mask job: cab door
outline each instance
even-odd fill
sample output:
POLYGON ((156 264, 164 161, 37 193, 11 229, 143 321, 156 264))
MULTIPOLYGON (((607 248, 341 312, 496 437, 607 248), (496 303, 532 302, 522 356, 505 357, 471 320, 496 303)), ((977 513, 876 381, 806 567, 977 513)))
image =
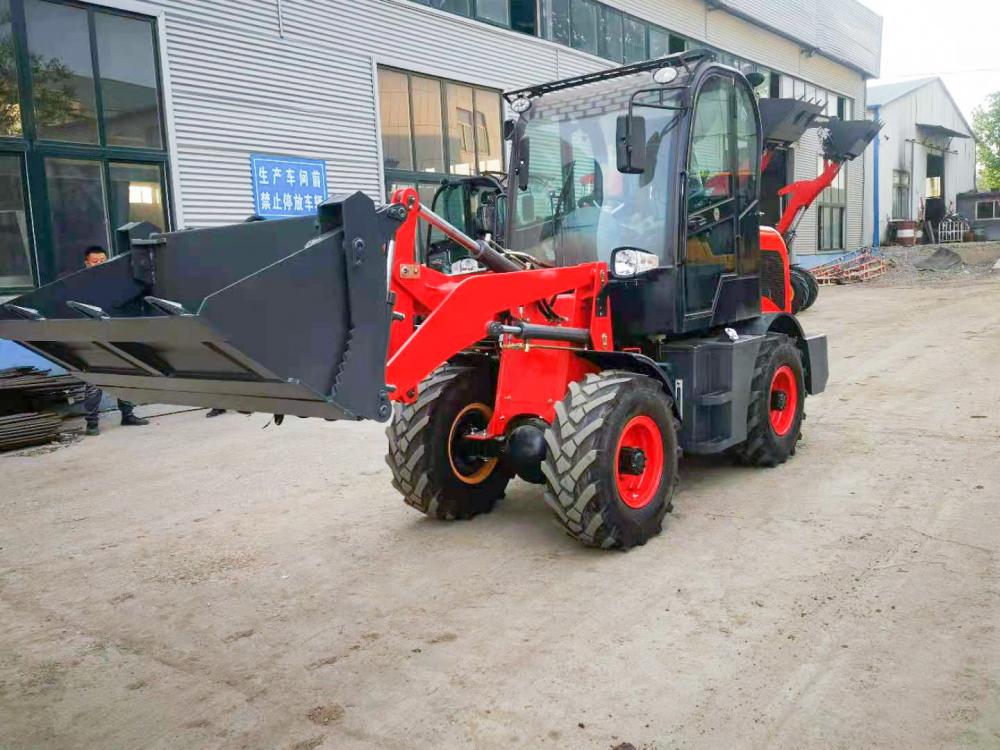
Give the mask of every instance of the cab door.
POLYGON ((733 75, 720 71, 705 78, 695 98, 685 174, 685 199, 686 221, 682 246, 684 306, 687 329, 709 324, 701 319, 714 320, 717 305, 725 305, 728 319, 739 319, 743 307, 756 306, 758 294, 749 288, 754 284, 738 284, 722 298, 719 294, 720 287, 746 276, 755 276, 758 251, 758 192, 760 149, 759 125, 755 106, 745 86, 740 86, 733 75))

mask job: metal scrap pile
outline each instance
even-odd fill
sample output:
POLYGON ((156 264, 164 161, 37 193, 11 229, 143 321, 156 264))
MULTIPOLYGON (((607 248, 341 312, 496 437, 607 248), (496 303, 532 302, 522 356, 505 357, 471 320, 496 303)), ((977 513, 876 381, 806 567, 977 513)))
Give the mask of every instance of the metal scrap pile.
POLYGON ((31 367, 19 367, 0 370, 0 451, 46 443, 57 438, 62 422, 59 416, 48 411, 58 406, 74 404, 83 400, 85 387, 83 383, 68 375, 52 375, 46 370, 41 370, 31 367))
POLYGON ((869 281, 883 274, 887 268, 884 256, 868 248, 848 253, 831 261, 810 269, 819 284, 842 284, 869 281))

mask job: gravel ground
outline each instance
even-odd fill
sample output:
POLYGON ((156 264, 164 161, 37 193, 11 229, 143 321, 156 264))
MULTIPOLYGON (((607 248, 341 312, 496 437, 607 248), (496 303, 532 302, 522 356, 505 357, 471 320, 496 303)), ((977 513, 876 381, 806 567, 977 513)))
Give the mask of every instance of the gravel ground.
POLYGON ((830 335, 831 379, 828 391, 809 402, 803 442, 791 462, 773 470, 739 468, 722 459, 683 460, 676 507, 660 537, 626 554, 583 549, 556 529, 536 487, 515 482, 496 511, 468 523, 435 523, 407 509, 389 485, 382 426, 291 419, 278 429, 263 415, 204 418, 202 411, 159 416, 149 428, 119 428, 109 419, 104 433, 43 454, 0 456, 0 743, 2 750, 145 748, 308 749, 511 748, 885 748, 1000 747, 1000 376, 1000 278, 925 286, 865 284, 822 288, 817 304, 801 317, 806 329, 830 335))
POLYGON ((992 271, 995 261, 961 265, 955 268, 942 271, 924 271, 916 269, 914 264, 932 255, 940 246, 957 252, 964 248, 973 248, 987 254, 994 250, 1000 258, 1000 242, 985 242, 981 243, 960 243, 943 245, 930 245, 911 247, 890 246, 882 248, 882 253, 890 266, 885 274, 872 282, 879 286, 937 285, 953 283, 957 281, 972 281, 1000 275, 992 271))

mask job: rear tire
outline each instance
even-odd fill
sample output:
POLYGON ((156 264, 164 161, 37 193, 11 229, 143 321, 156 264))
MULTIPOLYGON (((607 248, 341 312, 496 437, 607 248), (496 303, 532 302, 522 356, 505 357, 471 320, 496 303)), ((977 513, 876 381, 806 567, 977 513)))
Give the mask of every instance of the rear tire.
POLYGON ((804 277, 809 288, 809 296, 803 309, 808 309, 814 304, 818 297, 819 291, 819 285, 814 275, 807 270, 803 269, 804 277))
POLYGON ((492 415, 495 391, 486 368, 445 365, 421 382, 418 400, 411 405, 397 405, 387 432, 389 445, 386 460, 393 474, 392 484, 402 495, 407 504, 428 516, 442 520, 466 519, 491 511, 503 494, 510 477, 496 459, 486 460, 461 456, 456 438, 463 430, 484 428, 492 415))
POLYGON ((792 265, 790 269, 790 278, 794 292, 794 296, 792 308, 793 314, 805 310, 812 306, 818 297, 819 289, 818 283, 810 271, 797 265, 792 265))
POLYGON ((556 418, 546 432, 547 454, 541 468, 547 480, 545 500, 568 533, 587 546, 627 549, 644 543, 661 532, 664 515, 670 510, 678 478, 677 424, 670 400, 656 380, 620 370, 587 375, 582 382, 572 383, 564 400, 556 405, 556 418))
POLYGON ((733 450, 737 460, 746 465, 772 467, 785 462, 795 451, 804 415, 805 386, 801 353, 790 336, 769 333, 762 343, 756 360, 748 410, 747 440, 733 450))
POLYGON ((793 291, 793 296, 791 308, 794 315, 807 308, 810 295, 808 283, 796 267, 790 268, 790 280, 793 291))

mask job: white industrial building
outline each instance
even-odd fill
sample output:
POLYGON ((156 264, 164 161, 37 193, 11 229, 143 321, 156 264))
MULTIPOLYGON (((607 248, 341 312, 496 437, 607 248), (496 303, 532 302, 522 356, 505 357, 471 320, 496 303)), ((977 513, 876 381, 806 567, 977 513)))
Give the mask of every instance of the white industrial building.
POLYGON ((975 190, 976 156, 974 132, 940 78, 931 77, 908 81, 868 86, 867 105, 871 118, 882 120, 885 124, 875 145, 866 151, 866 226, 872 229, 872 244, 879 244, 891 237, 894 222, 910 221, 942 215, 945 211, 957 209, 957 195, 975 190))
MULTIPOLYGON (((381 200, 390 185, 417 184, 428 193, 444 176, 503 168, 505 158, 500 132, 503 115, 499 91, 695 47, 712 46, 725 61, 766 73, 761 96, 802 96, 827 102, 829 113, 861 117, 866 110, 865 81, 879 74, 881 18, 854 0, 514 0, 146 0, 0 0, 11 22, 0 24, 0 43, 10 44, 19 62, 18 83, 0 121, 0 295, 9 295, 47 282, 77 267, 84 246, 110 243, 114 227, 141 218, 173 229, 240 221, 255 210, 250 156, 264 154, 325 161, 325 192, 361 189, 381 200)), ((801 253, 856 247, 863 242, 864 168, 860 160, 846 166, 846 190, 831 190, 799 227, 797 250, 801 253), (826 211, 842 228, 819 238, 817 212, 826 211)), ((811 130, 787 160, 788 180, 817 175, 818 139, 811 130)))

